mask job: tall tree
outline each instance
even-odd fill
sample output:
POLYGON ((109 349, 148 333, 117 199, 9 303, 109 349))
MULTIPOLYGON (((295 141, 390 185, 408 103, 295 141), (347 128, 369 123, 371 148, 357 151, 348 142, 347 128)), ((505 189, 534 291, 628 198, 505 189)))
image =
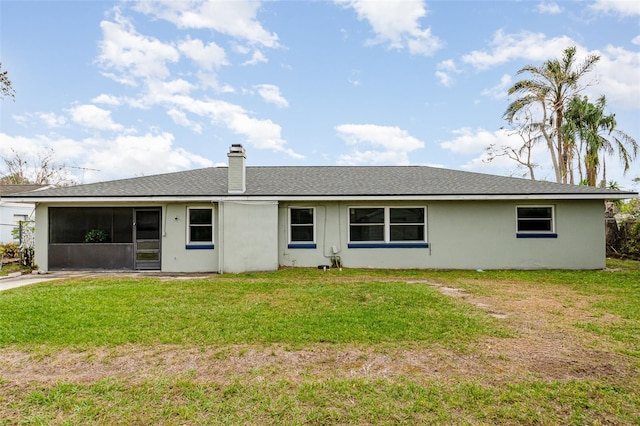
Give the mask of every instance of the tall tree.
POLYGON ((509 95, 519 95, 517 99, 511 102, 504 114, 504 118, 511 123, 515 120, 520 112, 527 106, 538 106, 540 110, 540 117, 534 124, 538 124, 545 140, 550 154, 557 182, 567 182, 571 168, 573 147, 565 142, 564 135, 561 130, 564 123, 564 114, 570 100, 585 87, 580 80, 593 68, 600 57, 596 55, 588 55, 582 63, 577 63, 575 46, 565 48, 561 59, 551 59, 544 62, 542 66, 527 65, 519 70, 517 74, 529 74, 530 78, 516 82, 508 91, 509 95))
POLYGON ((11 81, 8 77, 8 71, 2 71, 2 64, 0 61, 0 98, 8 97, 15 98, 15 90, 13 89, 11 81))
POLYGON ((615 114, 605 114, 606 102, 605 96, 599 97, 595 103, 591 103, 586 96, 575 96, 570 102, 566 111, 565 120, 562 131, 567 141, 580 141, 580 147, 584 146, 584 163, 587 185, 596 187, 599 168, 602 163, 602 183, 606 185, 606 155, 612 155, 617 152, 625 172, 629 170, 631 164, 638 155, 638 144, 633 138, 617 128, 615 114))
POLYGON ((2 159, 6 171, 2 174, 2 168, 0 164, 0 184, 38 184, 42 185, 47 184, 66 186, 76 182, 65 170, 67 166, 56 164, 53 159, 54 153, 52 149, 36 158, 26 156, 12 149, 13 156, 2 159))
POLYGON ((516 162, 518 167, 525 168, 531 180, 535 180, 535 173, 534 169, 540 165, 534 163, 532 157, 534 145, 541 139, 540 126, 533 122, 531 118, 531 114, 528 107, 524 109, 523 120, 515 120, 510 123, 511 128, 506 131, 509 136, 518 135, 521 141, 521 145, 515 147, 510 144, 490 144, 486 149, 488 157, 484 162, 490 162, 499 157, 506 157, 516 162))

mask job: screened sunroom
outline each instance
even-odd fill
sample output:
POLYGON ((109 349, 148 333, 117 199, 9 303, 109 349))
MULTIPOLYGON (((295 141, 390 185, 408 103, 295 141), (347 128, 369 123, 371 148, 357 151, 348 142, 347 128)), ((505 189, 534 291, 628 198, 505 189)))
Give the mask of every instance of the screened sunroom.
POLYGON ((49 207, 49 225, 48 260, 50 269, 105 269, 160 270, 161 220, 161 207, 49 207))

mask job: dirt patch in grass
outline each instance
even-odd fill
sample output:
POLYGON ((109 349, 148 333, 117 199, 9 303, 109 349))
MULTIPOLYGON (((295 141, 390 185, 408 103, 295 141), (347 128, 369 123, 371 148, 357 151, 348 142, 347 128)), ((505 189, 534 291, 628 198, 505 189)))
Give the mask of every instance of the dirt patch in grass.
POLYGON ((316 344, 297 349, 279 345, 264 346, 252 345, 189 347, 172 345, 143 346, 129 345, 80 351, 66 350, 44 354, 23 352, 14 348, 0 349, 0 378, 16 386, 26 386, 35 383, 54 383, 58 382, 91 383, 110 377, 136 382, 165 377, 184 377, 195 382, 230 383, 241 378, 244 382, 285 379, 290 381, 335 378, 383 378, 408 376, 415 380, 473 378, 490 383, 516 382, 533 379, 546 380, 597 379, 611 378, 618 382, 637 382, 638 363, 636 359, 622 353, 613 341, 575 326, 576 323, 612 324, 622 320, 614 315, 595 315, 592 307, 593 299, 561 286, 475 280, 460 283, 460 287, 424 281, 410 281, 414 284, 435 286, 444 294, 483 309, 514 331, 511 337, 485 337, 462 354, 433 344, 423 348, 413 341, 408 347, 400 344, 355 347, 346 345, 316 344), (472 286, 482 286, 483 292, 471 292, 472 286))
POLYGON ((447 287, 431 283, 445 294, 457 297, 486 311, 492 316, 499 318, 516 333, 513 338, 487 338, 480 342, 475 352, 488 363, 493 363, 499 376, 511 377, 532 374, 542 379, 555 379, 562 380, 588 378, 619 377, 637 378, 637 360, 620 353, 620 343, 601 335, 590 333, 576 326, 579 322, 607 326, 623 320, 617 315, 596 313, 593 308, 596 298, 582 295, 564 286, 547 285, 543 286, 520 282, 482 281, 474 280, 470 285, 483 287, 484 296, 475 295, 461 289, 453 292, 447 287), (500 374, 501 367, 505 369, 504 374, 500 374))

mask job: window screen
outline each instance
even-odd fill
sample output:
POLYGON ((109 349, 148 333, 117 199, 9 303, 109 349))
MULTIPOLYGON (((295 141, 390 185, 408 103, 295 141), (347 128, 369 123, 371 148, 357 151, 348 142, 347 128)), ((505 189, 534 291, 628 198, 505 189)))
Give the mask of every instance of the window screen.
POLYGON ((131 243, 133 238, 133 208, 85 207, 50 207, 49 212, 49 242, 54 244, 59 243, 84 243, 86 235, 93 230, 104 231, 108 236, 104 243, 131 243))
POLYGON ((213 243, 213 210, 210 208, 189 208, 188 213, 189 220, 188 233, 188 243, 213 243))
POLYGON ((292 208, 289 210, 290 218, 290 239, 292 243, 310 243, 314 242, 314 208, 292 208))
POLYGON ((538 233, 550 233, 554 231, 553 226, 553 206, 519 206, 517 209, 517 231, 525 233, 527 232, 538 233))

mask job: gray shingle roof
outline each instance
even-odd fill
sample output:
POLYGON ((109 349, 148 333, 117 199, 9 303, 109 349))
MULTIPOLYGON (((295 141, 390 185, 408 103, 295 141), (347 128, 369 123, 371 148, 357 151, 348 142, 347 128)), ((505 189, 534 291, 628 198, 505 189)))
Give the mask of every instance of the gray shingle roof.
POLYGON ((52 185, 28 184, 4 184, 0 186, 0 196, 12 194, 22 193, 24 192, 38 190, 44 188, 50 187, 52 185))
MULTIPOLYGON (((567 185, 540 181, 421 166, 297 166, 293 167, 246 167, 246 192, 240 196, 280 197, 411 196, 425 197, 454 196, 491 197, 540 195, 579 198, 583 196, 587 198, 628 198, 638 194, 583 186, 567 185)), ((200 169, 120 180, 44 190, 21 194, 19 198, 48 199, 80 198, 199 197, 214 197, 227 196, 227 167, 200 169)))

